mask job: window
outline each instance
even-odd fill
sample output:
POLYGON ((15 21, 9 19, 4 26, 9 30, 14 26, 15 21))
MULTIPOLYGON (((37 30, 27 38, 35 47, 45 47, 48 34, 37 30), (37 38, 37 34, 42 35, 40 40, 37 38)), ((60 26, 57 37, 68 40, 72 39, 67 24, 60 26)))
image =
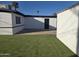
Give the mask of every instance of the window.
POLYGON ((21 24, 21 18, 17 16, 16 17, 16 24, 21 24))

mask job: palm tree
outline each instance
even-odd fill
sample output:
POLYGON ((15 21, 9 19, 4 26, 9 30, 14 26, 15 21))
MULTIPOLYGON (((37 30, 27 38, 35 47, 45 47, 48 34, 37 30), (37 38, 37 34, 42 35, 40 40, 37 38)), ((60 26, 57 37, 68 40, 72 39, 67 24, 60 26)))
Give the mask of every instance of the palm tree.
POLYGON ((37 14, 39 14, 39 10, 38 9, 37 14))
POLYGON ((8 8, 11 10, 12 9, 10 4, 9 6, 8 4, 8 8))
POLYGON ((12 3, 12 7, 16 10, 19 6, 18 7, 18 2, 14 1, 12 3))
POLYGON ((54 13, 53 16, 57 16, 57 13, 54 13))

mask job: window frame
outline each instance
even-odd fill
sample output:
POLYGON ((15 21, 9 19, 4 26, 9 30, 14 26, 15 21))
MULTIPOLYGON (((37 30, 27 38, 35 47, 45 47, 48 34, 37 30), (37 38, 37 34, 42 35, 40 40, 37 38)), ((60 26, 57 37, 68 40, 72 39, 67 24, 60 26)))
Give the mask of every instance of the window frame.
POLYGON ((16 16, 16 18, 15 16, 16 24, 21 24, 21 17, 20 16, 16 16))

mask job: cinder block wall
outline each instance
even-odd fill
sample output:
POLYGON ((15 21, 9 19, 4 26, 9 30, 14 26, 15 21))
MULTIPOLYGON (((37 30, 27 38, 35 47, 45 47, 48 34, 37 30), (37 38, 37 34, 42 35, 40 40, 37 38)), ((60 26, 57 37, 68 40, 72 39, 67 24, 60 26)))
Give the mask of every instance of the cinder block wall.
POLYGON ((79 44, 79 37, 78 39, 79 32, 78 27, 79 29, 79 18, 78 14, 77 14, 79 10, 79 6, 75 6, 75 7, 69 9, 57 14, 57 38, 62 42, 72 51, 76 54, 79 55, 78 53, 79 51, 79 46, 78 48, 79 44))

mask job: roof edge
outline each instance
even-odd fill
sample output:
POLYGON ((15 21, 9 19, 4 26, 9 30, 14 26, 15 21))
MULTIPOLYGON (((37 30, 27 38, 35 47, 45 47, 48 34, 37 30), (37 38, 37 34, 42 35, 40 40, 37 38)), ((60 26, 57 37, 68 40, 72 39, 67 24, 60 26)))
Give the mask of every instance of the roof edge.
POLYGON ((52 17, 56 18, 58 16, 53 15, 55 16, 51 16, 39 15, 25 15, 22 13, 18 11, 6 9, 2 8, 4 9, 0 9, 0 12, 6 12, 15 13, 21 15, 25 17, 52 17))
POLYGON ((55 17, 56 18, 58 16, 51 16, 39 15, 25 15, 25 17, 55 17))

